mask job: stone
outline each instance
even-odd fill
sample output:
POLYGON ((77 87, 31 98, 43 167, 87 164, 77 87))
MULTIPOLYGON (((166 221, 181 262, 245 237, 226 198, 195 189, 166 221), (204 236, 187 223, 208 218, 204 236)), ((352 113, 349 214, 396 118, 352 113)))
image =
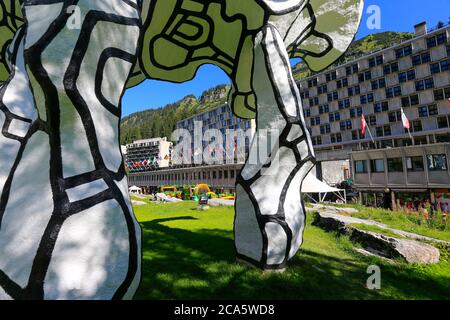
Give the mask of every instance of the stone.
POLYGON ((440 258, 440 253, 438 249, 430 245, 415 240, 403 239, 398 239, 393 237, 389 237, 381 234, 369 231, 361 230, 356 227, 350 226, 350 224, 361 224, 372 225, 389 230, 396 230, 385 227, 386 225, 373 221, 338 215, 333 213, 325 212, 327 213, 316 213, 314 217, 313 225, 317 226, 327 231, 334 231, 344 235, 348 235, 351 241, 356 242, 362 245, 364 249, 379 256, 391 259, 402 258, 409 263, 428 264, 438 263, 440 258))

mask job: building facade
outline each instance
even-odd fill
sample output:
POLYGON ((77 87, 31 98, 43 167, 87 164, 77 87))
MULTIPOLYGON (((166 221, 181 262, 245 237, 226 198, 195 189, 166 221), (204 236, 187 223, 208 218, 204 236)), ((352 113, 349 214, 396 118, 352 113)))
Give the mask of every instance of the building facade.
POLYGON ((140 187, 144 190, 144 193, 154 193, 159 191, 161 187, 165 186, 180 185, 196 185, 202 183, 208 184, 212 190, 218 193, 234 193, 235 189, 236 177, 244 164, 228 164, 185 167, 165 169, 161 169, 143 173, 129 175, 129 184, 140 187))
POLYGON ((432 144, 386 149, 352 152, 351 159, 353 166, 354 186, 361 192, 376 194, 379 193, 387 194, 390 199, 396 204, 397 200, 401 201, 402 206, 406 201, 417 198, 430 199, 437 202, 448 201, 450 204, 450 173, 449 169, 450 165, 450 143, 440 143, 436 144, 432 144))
POLYGON ((352 151, 399 147, 413 145, 430 144, 450 141, 449 127, 450 123, 450 110, 448 102, 450 98, 450 26, 428 32, 425 22, 416 26, 416 36, 408 41, 369 55, 357 59, 298 82, 303 102, 305 119, 309 128, 319 164, 318 170, 325 173, 327 161, 342 161, 350 165, 349 156, 352 151), (410 135, 403 127, 401 115, 401 107, 411 123, 410 135), (369 133, 362 135, 361 126, 363 114, 375 142, 374 144, 369 133))
POLYGON ((133 143, 126 145, 126 152, 124 155, 126 166, 131 174, 135 174, 155 170, 161 168, 168 168, 171 164, 171 155, 173 144, 165 138, 158 138, 134 141, 133 143))
POLYGON ((191 163, 202 164, 195 161, 196 154, 205 150, 211 142, 213 137, 207 133, 211 130, 218 130, 222 138, 222 144, 220 152, 223 152, 222 158, 224 163, 243 163, 249 151, 251 141, 256 130, 256 120, 242 119, 235 116, 228 104, 224 104, 213 109, 182 120, 178 122, 176 128, 186 130, 191 138, 191 143, 190 147, 191 153, 191 163), (233 138, 236 140, 232 142, 234 153, 233 159, 227 159, 225 152, 227 149, 227 130, 234 131, 233 138), (234 145, 237 140, 238 131, 242 132, 243 142, 245 145, 245 150, 239 157, 238 150, 234 150, 234 145), (196 146, 194 141, 200 141, 200 145, 196 146))
MULTIPOLYGON (((403 150, 409 146, 435 145, 450 142, 450 57, 450 26, 428 31, 425 22, 416 26, 416 35, 412 39, 375 53, 350 61, 298 82, 303 105, 306 124, 311 134, 318 164, 313 170, 318 178, 331 185, 337 184, 352 177, 355 181, 355 186, 365 192, 372 190, 379 192, 388 189, 417 191, 444 190, 450 186, 446 180, 440 185, 434 184, 415 186, 408 180, 408 185, 396 186, 387 182, 396 180, 397 173, 386 171, 386 183, 382 182, 378 171, 369 182, 367 173, 356 173, 355 162, 358 157, 380 153, 384 154, 383 159, 390 159, 403 150), (401 113, 402 108, 411 123, 410 133, 403 127, 401 113), (362 136, 361 127, 363 115, 368 125, 371 135, 367 132, 362 136)), ((242 166, 242 161, 237 161, 233 164, 220 164, 209 166, 203 164, 158 170, 154 172, 130 174, 130 184, 154 188, 165 185, 182 184, 210 183, 212 187, 233 190, 237 172, 242 166)), ((246 137, 246 156, 256 127, 254 120, 243 120, 235 117, 227 104, 178 122, 177 129, 186 129, 193 138, 191 147, 194 151, 194 139, 200 135, 202 141, 208 129, 218 129, 225 138, 226 129, 241 129, 252 133, 246 137), (195 130, 197 124, 201 124, 201 130, 195 130)), ((209 142, 203 141, 203 150, 209 142)), ((412 178, 421 174, 410 174, 412 178)), ((410 160, 402 159, 405 164, 410 160)))

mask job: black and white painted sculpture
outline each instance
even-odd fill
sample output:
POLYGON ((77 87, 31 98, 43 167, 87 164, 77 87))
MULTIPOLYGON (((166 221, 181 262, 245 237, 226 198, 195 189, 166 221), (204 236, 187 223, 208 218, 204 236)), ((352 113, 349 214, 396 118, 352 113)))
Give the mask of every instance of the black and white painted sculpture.
POLYGON ((300 57, 315 71, 323 69, 338 59, 346 50, 357 31, 362 11, 362 0, 22 0, 3 0, 0 4, 0 81, 4 81, 0 88, 0 299, 131 299, 140 282, 140 229, 132 212, 119 143, 120 100, 125 89, 149 78, 180 82, 192 79, 201 65, 209 63, 219 66, 230 76, 233 86, 229 101, 235 114, 243 118, 257 118, 257 133, 250 152, 258 161, 247 163, 238 177, 235 226, 235 244, 238 258, 264 269, 283 269, 301 246, 305 217, 300 191, 302 181, 314 164, 314 152, 304 121, 300 95, 292 75, 289 58, 300 57), (258 158, 259 149, 269 141, 258 133, 265 130, 274 134, 277 139, 268 156, 258 158))

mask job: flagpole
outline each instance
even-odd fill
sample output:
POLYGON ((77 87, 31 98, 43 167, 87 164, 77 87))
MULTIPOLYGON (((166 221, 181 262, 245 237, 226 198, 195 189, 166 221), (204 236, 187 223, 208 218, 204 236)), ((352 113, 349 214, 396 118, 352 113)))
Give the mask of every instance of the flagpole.
POLYGON ((367 125, 367 128, 371 139, 373 143, 374 145, 375 143, 375 142, 370 129, 369 125, 367 125))
POLYGON ((414 143, 414 139, 410 131, 410 128, 407 128, 410 139, 411 139, 412 145, 416 144, 414 143))

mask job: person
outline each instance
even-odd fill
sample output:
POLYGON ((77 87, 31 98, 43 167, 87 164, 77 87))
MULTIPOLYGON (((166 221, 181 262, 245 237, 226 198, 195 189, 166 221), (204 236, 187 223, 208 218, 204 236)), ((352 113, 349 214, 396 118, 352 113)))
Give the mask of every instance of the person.
POLYGON ((429 217, 429 215, 428 211, 426 207, 424 207, 423 210, 423 217, 425 221, 428 221, 429 217))
POLYGON ((448 211, 448 203, 446 202, 442 203, 441 204, 441 208, 444 215, 446 215, 448 211))

